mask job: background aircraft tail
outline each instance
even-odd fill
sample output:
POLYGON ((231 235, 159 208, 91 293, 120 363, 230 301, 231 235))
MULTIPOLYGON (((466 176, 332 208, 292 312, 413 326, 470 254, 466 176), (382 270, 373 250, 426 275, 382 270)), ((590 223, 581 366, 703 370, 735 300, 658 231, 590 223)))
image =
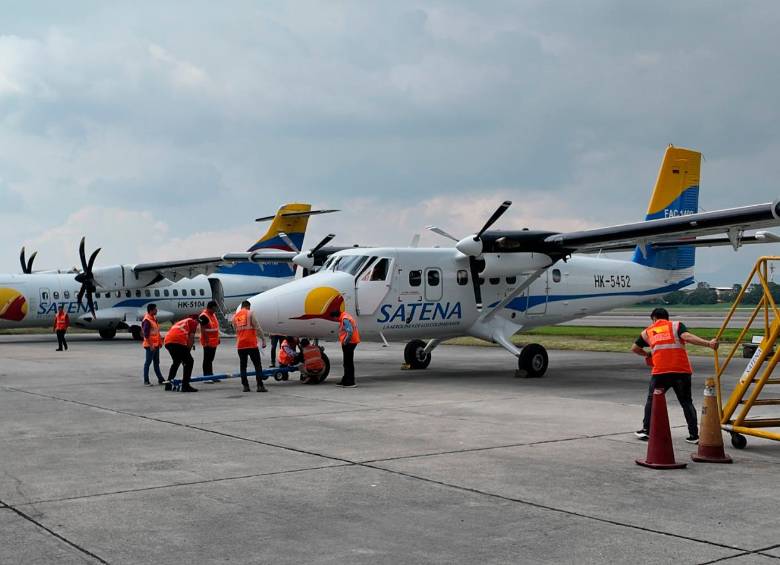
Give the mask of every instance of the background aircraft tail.
MULTIPOLYGON (((297 251, 302 249, 312 204, 302 203, 288 203, 279 208, 276 215, 258 219, 258 221, 272 220, 266 232, 254 243, 246 251, 255 251, 261 249, 277 249, 285 251, 297 251), (283 232, 297 249, 293 249, 278 233, 283 232)), ((216 271, 221 274, 274 277, 280 278, 294 276, 294 265, 283 263, 269 264, 247 263, 239 263, 234 265, 220 268, 216 271)))
MULTIPOLYGON (((648 220, 693 214, 698 212, 701 153, 692 150, 670 146, 666 150, 658 175, 645 219, 648 220)), ((644 252, 638 245, 634 253, 633 261, 644 266, 667 271, 674 271, 673 275, 674 279, 681 280, 692 276, 695 260, 695 246, 681 246, 656 250, 649 244, 644 252)))

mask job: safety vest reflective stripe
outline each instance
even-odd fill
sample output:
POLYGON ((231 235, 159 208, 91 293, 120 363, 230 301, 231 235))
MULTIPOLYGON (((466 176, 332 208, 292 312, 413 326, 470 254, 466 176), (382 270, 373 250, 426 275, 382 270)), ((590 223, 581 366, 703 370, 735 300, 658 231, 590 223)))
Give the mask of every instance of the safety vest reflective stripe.
POLYGON ((677 373, 691 373, 692 369, 685 348, 685 343, 679 338, 679 322, 671 322, 667 320, 658 320, 643 332, 643 338, 649 345, 653 353, 653 365, 652 374, 677 373))
POLYGON ((159 329, 159 325, 155 317, 147 313, 144 317, 144 321, 148 322, 150 328, 148 338, 146 335, 143 340, 143 348, 160 348, 162 344, 159 329))
POLYGON ((351 344, 356 344, 360 343, 360 337, 357 325, 353 317, 346 312, 342 312, 339 318, 339 341, 343 346, 347 338, 347 333, 344 327, 344 320, 347 320, 350 324, 352 328, 352 333, 349 342, 351 344))
POLYGON ((324 364, 319 347, 313 345, 309 345, 303 348, 303 352, 304 366, 307 371, 319 371, 324 368, 324 364))
POLYGON ((189 335, 188 326, 191 321, 189 317, 174 324, 167 333, 164 341, 166 345, 171 344, 189 345, 189 335))
POLYGON ((241 309, 235 316, 233 322, 235 326, 237 335, 236 343, 237 349, 258 348, 257 331, 251 324, 251 312, 247 309, 241 309))
POLYGON ((208 309, 204 309, 199 316, 206 316, 209 320, 209 325, 207 326, 200 325, 200 342, 203 347, 216 347, 220 344, 219 328, 219 324, 215 314, 208 309))

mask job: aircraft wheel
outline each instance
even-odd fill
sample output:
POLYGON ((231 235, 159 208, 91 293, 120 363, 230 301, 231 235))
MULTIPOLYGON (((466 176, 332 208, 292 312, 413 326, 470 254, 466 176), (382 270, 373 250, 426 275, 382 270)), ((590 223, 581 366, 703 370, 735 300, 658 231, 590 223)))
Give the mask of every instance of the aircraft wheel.
POLYGON ((424 350, 426 345, 424 341, 417 339, 411 341, 405 346, 404 353, 404 359, 411 369, 426 369, 429 365, 431 361, 431 353, 424 354, 424 350))
POLYGON ((108 329, 103 329, 99 330, 99 334, 101 338, 106 340, 113 339, 116 335, 116 329, 112 328, 106 328, 108 329))
POLYGON ((331 366, 330 365, 330 361, 327 355, 322 351, 322 358, 325 366, 322 372, 319 377, 318 382, 321 383, 325 381, 329 375, 330 370, 331 366))
POLYGON ((137 326, 131 326, 130 328, 130 332, 134 341, 142 341, 143 337, 142 331, 141 327, 137 326))
POLYGON ((731 433, 731 439, 732 445, 737 449, 744 449, 747 445, 747 440, 745 436, 741 434, 737 433, 731 433))
POLYGON ((533 378, 543 377, 548 367, 548 355, 545 348, 539 344, 527 344, 522 350, 518 360, 518 366, 519 370, 525 372, 525 376, 533 378))

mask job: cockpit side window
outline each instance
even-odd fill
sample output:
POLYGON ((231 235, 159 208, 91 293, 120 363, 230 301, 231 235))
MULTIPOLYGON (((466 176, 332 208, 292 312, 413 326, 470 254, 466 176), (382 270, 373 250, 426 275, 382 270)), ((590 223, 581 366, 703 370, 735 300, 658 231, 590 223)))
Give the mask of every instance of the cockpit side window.
POLYGON ((386 280, 388 274, 389 266, 389 258, 381 258, 374 266, 371 274, 370 281, 382 281, 386 280))

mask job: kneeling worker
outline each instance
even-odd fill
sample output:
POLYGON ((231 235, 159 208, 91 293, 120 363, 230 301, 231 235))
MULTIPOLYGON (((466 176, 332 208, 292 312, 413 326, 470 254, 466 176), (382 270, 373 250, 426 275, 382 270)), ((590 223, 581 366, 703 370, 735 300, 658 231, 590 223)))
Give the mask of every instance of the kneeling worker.
POLYGON ((190 352, 193 346, 194 341, 194 337, 198 327, 198 322, 190 316, 175 323, 166 334, 164 341, 165 347, 171 356, 173 363, 169 371, 167 383, 171 383, 176 375, 179 365, 183 365, 183 375, 181 392, 197 392, 197 390, 189 384, 194 364, 194 360, 190 352))
POLYGON ((303 365, 301 371, 303 384, 318 384, 320 376, 325 368, 325 364, 322 358, 322 352, 319 346, 310 343, 308 339, 304 338, 300 343, 302 349, 303 365))
POLYGON ((266 341, 260 326, 250 309, 251 305, 249 301, 243 301, 240 309, 235 315, 233 321, 236 331, 236 343, 240 364, 241 380, 244 392, 250 392, 247 376, 247 358, 252 359, 256 375, 257 392, 268 392, 263 382, 260 352, 258 346, 258 334, 261 338, 263 349, 266 345, 266 341))

